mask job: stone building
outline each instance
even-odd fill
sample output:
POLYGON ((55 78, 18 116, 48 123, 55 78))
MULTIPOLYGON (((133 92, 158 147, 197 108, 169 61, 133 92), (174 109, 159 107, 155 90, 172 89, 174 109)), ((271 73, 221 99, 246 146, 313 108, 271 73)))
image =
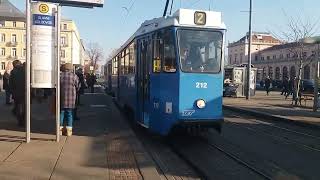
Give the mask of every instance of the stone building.
MULTIPOLYGON (((239 40, 235 42, 231 43, 228 44, 228 64, 231 65, 236 65, 247 64, 248 60, 248 50, 249 44, 248 37, 249 39, 249 34, 247 33, 246 35, 239 40)), ((252 35, 252 41, 251 50, 252 54, 265 49, 271 47, 275 45, 281 44, 281 41, 273 37, 270 33, 260 32, 253 32, 252 35)), ((259 57, 252 56, 253 60, 259 57)))
MULTIPOLYGON (((8 0, 0 0, 0 73, 3 74, 7 65, 15 60, 20 60, 21 62, 25 62, 26 58, 26 16, 8 0)), ((78 31, 74 21, 65 19, 62 19, 60 24, 61 28, 61 62, 64 63, 69 62, 75 65, 84 66, 85 50, 78 31)))
POLYGON ((253 65, 259 69, 257 75, 257 80, 261 80, 269 76, 274 80, 283 80, 283 78, 289 78, 298 77, 298 74, 300 66, 300 59, 303 59, 302 79, 314 79, 316 60, 316 53, 320 51, 318 45, 306 45, 308 44, 303 45, 303 52, 301 46, 296 43, 285 43, 287 44, 276 45, 258 52, 254 52, 253 56, 256 57, 252 62, 253 65))

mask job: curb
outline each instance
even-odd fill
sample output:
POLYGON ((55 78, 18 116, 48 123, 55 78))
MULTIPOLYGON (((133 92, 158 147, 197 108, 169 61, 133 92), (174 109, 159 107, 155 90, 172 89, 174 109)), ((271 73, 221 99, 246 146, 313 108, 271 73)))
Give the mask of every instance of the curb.
POLYGON ((263 112, 254 110, 250 110, 245 108, 234 107, 229 105, 223 105, 223 108, 226 109, 237 112, 241 113, 245 113, 249 115, 258 117, 263 118, 274 121, 280 121, 294 124, 301 127, 306 127, 320 130, 320 125, 303 121, 295 120, 281 116, 277 115, 272 115, 268 113, 263 112))

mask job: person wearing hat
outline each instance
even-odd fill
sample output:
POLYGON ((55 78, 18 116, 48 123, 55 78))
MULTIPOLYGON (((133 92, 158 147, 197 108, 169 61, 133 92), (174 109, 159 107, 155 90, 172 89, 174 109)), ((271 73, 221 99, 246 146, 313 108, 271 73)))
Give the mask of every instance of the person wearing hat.
POLYGON ((73 120, 73 111, 76 106, 76 99, 77 91, 79 87, 79 80, 76 74, 73 73, 73 65, 70 63, 66 63, 62 68, 62 72, 60 76, 60 96, 61 100, 60 115, 60 132, 61 136, 64 129, 64 116, 67 121, 66 132, 67 136, 71 136, 72 134, 73 120))

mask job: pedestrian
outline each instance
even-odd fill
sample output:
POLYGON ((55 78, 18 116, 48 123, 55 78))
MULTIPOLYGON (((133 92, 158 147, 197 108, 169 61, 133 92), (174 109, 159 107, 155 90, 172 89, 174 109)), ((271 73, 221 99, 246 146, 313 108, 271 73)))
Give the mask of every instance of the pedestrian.
POLYGON ((288 92, 285 99, 287 99, 287 97, 293 94, 294 84, 294 79, 292 78, 289 79, 288 88, 288 92))
POLYGON ((77 114, 78 107, 80 104, 80 97, 83 93, 84 95, 84 90, 86 87, 84 80, 84 78, 82 68, 79 68, 76 72, 76 74, 79 80, 79 88, 77 89, 76 96, 76 105, 73 112, 75 113, 73 113, 74 117, 74 120, 80 120, 80 119, 77 114))
POLYGON ((96 82, 96 78, 95 74, 91 72, 87 77, 87 82, 89 89, 90 87, 91 93, 94 93, 94 85, 96 82))
POLYGON ((289 82, 287 77, 285 77, 283 81, 283 82, 282 86, 283 84, 281 95, 282 95, 286 96, 289 90, 289 82))
POLYGON ((269 76, 267 76, 267 78, 265 80, 265 87, 267 95, 268 97, 270 90, 271 80, 269 76))
POLYGON ((9 79, 9 87, 11 91, 14 102, 14 107, 13 112, 16 116, 18 121, 18 125, 22 127, 25 125, 25 89, 26 85, 25 80, 25 64, 20 64, 22 63, 18 60, 14 60, 16 61, 13 61, 13 69, 11 72, 9 79))
POLYGON ((71 136, 72 134, 73 122, 73 111, 75 107, 76 99, 76 94, 77 90, 79 87, 79 81, 77 76, 72 72, 73 70, 73 65, 70 63, 66 63, 62 68, 62 72, 60 78, 60 96, 61 100, 60 115, 60 134, 62 135, 64 128, 64 118, 66 114, 67 125, 66 128, 65 127, 67 136, 71 136))
POLYGON ((5 70, 3 77, 3 89, 5 90, 6 100, 6 105, 10 105, 11 103, 11 93, 9 85, 9 81, 11 70, 5 70))

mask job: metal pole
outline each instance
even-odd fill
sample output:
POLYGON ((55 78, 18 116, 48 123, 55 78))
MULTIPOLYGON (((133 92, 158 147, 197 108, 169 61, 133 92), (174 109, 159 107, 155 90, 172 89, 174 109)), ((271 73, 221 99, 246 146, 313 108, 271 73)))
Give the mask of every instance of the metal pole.
POLYGON ((248 62, 247 71, 248 69, 247 74, 247 88, 246 99, 249 100, 250 100, 250 85, 251 81, 250 83, 251 69, 251 52, 252 36, 252 27, 251 29, 252 23, 252 0, 250 0, 250 4, 249 17, 249 39, 248 56, 248 62))
POLYGON ((168 3, 169 5, 169 0, 167 0, 166 3, 163 15, 163 17, 165 17, 167 13, 168 3))
POLYGON ((56 66, 56 141, 59 142, 60 138, 60 5, 57 5, 57 8, 55 13, 56 15, 56 19, 55 23, 56 27, 56 59, 57 57, 56 66))
POLYGON ((314 99, 313 110, 315 113, 318 109, 318 92, 319 74, 320 76, 319 70, 320 66, 319 68, 319 42, 317 45, 316 65, 315 77, 314 84, 314 99))
POLYGON ((26 15, 27 13, 26 22, 26 64, 25 75, 26 79, 25 100, 25 110, 26 130, 26 143, 29 143, 31 138, 30 133, 31 133, 30 130, 30 106, 31 106, 30 99, 30 90, 31 92, 30 85, 30 75, 31 47, 31 15, 30 0, 26 0, 26 15))

